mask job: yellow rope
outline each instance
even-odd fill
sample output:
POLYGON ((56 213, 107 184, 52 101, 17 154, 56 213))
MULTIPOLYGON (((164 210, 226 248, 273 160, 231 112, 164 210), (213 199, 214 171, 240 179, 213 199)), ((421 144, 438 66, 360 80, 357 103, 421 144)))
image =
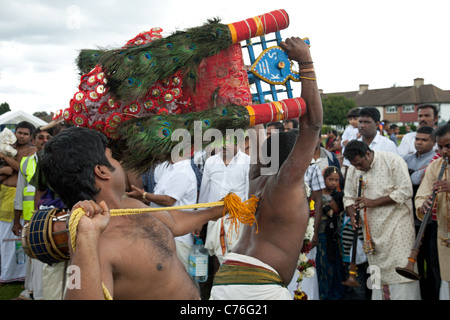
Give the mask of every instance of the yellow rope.
MULTIPOLYGON (((115 209, 111 209, 110 213, 112 217, 161 211, 179 210, 201 208, 207 208, 220 206, 224 206, 223 215, 227 213, 229 214, 231 221, 231 225, 235 224, 237 229, 237 220, 245 224, 252 225, 257 222, 254 214, 255 214, 259 199, 257 197, 253 196, 248 200, 244 202, 234 193, 229 193, 222 201, 189 205, 168 207, 154 208, 115 209)), ((77 227, 80 220, 86 213, 83 208, 79 208, 70 213, 69 226, 69 230, 73 252, 75 252, 76 246, 76 239, 77 227)), ((103 282, 102 284, 104 296, 106 300, 112 300, 112 297, 103 282)), ((230 225, 230 230, 232 229, 230 225)))

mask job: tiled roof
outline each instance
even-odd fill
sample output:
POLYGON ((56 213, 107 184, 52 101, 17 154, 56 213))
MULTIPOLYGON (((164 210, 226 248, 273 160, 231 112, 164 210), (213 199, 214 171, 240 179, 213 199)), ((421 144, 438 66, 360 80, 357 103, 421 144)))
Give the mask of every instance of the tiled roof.
POLYGON ((355 101, 358 107, 367 106, 378 106, 401 105, 406 105, 411 104, 416 105, 424 103, 450 103, 450 91, 442 90, 433 85, 428 84, 428 85, 423 84, 422 86, 394 87, 381 89, 365 90, 362 92, 358 91, 331 93, 325 93, 321 95, 323 99, 328 95, 341 95, 347 98, 353 98, 355 101))

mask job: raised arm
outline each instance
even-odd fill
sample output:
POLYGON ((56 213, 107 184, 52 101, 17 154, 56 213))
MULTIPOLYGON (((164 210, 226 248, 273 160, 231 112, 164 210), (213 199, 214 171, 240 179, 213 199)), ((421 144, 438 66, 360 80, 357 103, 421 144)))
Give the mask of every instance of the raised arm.
POLYGON ((307 107, 306 114, 299 119, 299 134, 295 145, 285 165, 281 168, 279 176, 281 181, 288 183, 302 179, 307 168, 313 156, 317 143, 323 120, 323 116, 322 105, 317 84, 312 57, 308 46, 304 41, 297 37, 291 37, 280 43, 280 47, 287 52, 290 59, 298 62, 300 73, 302 78, 301 85, 301 97, 305 100, 307 107))

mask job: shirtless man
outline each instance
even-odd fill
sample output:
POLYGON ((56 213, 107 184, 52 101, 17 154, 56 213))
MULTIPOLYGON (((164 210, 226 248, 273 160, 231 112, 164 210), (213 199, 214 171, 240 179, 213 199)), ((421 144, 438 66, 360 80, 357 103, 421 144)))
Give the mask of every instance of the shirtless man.
POLYGON ((15 146, 17 153, 15 157, 9 157, 1 153, 0 154, 0 159, 3 159, 8 164, 0 169, 0 176, 1 184, 10 187, 16 187, 17 180, 17 176, 19 169, 20 162, 23 157, 29 156, 35 153, 36 149, 35 147, 31 145, 31 141, 32 135, 35 129, 34 125, 25 121, 21 121, 23 122, 18 123, 15 130, 16 141, 15 146))
POLYGON ((177 256, 174 237, 183 235, 198 229, 211 219, 217 219, 222 216, 223 206, 194 212, 190 211, 164 211, 111 217, 109 210, 124 208, 148 208, 144 203, 134 198, 124 197, 126 182, 124 171, 118 161, 112 158, 111 150, 106 146, 106 138, 100 133, 90 129, 74 127, 66 129, 47 142, 40 162, 50 187, 56 191, 69 209, 83 208, 87 215, 80 219, 77 230, 76 251, 71 253, 71 264, 79 267, 80 288, 67 289, 66 299, 104 299, 102 282, 114 299, 146 299, 150 300, 163 299, 200 299, 198 288, 177 256))
POLYGON ((14 202, 20 162, 22 158, 34 154, 36 148, 30 144, 32 134, 35 128, 31 123, 24 121, 17 124, 15 133, 16 139, 15 147, 18 152, 15 157, 10 157, 0 153, 0 159, 4 159, 6 166, 0 168, 0 172, 6 173, 4 177, 0 176, 0 180, 2 179, 0 186, 0 241, 2 245, 0 252, 0 259, 2 262, 2 270, 8 271, 0 273, 0 285, 4 282, 9 282, 13 279, 21 278, 25 276, 25 269, 15 263, 15 241, 2 241, 5 239, 13 239, 16 237, 12 231, 14 215, 14 202))
POLYGON ((280 133, 280 145, 282 141, 282 135, 286 134, 289 139, 293 139, 292 143, 293 147, 284 163, 276 174, 263 176, 259 174, 258 165, 252 165, 250 176, 250 194, 260 194, 259 204, 256 215, 257 223, 252 226, 245 226, 242 236, 235 248, 225 258, 224 262, 215 276, 215 280, 211 293, 211 299, 293 299, 285 286, 289 284, 293 277, 302 246, 310 212, 304 184, 304 176, 313 156, 316 147, 323 116, 321 101, 313 70, 311 54, 307 45, 299 38, 289 38, 279 45, 287 52, 290 59, 298 62, 301 69, 310 69, 302 75, 308 78, 302 80, 302 97, 305 101, 307 106, 307 113, 301 118, 297 137, 292 135, 292 131, 280 133), (244 277, 240 277, 238 273, 243 268, 253 275, 258 277, 257 281, 244 277))

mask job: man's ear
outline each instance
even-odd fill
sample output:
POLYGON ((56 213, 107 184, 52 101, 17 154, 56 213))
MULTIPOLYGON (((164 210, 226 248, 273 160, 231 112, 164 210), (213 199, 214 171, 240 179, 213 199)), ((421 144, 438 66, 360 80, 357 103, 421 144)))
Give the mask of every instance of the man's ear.
POLYGON ((99 179, 107 180, 111 179, 111 172, 107 166, 101 165, 96 165, 94 169, 94 173, 96 177, 101 178, 99 179))

